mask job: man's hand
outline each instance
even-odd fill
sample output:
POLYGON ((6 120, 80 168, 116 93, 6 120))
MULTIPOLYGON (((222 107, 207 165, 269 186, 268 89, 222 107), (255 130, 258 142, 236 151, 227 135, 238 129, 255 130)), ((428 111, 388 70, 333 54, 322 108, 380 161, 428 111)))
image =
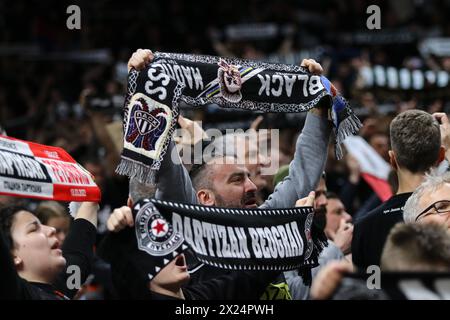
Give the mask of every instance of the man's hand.
MULTIPOLYGON (((303 59, 301 63, 301 66, 307 69, 311 73, 315 75, 322 75, 323 71, 323 69, 321 65, 313 59, 303 59)), ((318 105, 310 110, 309 111, 309 112, 321 117, 326 117, 330 118, 328 114, 329 106, 330 105, 324 106, 326 103, 323 105, 318 105)))
POLYGON ((314 206, 315 196, 315 191, 311 191, 307 197, 300 199, 296 201, 295 207, 310 206, 314 206))
POLYGON ((128 72, 133 68, 139 71, 143 70, 146 66, 152 62, 154 58, 154 56, 151 50, 147 49, 139 49, 135 52, 134 52, 128 62, 128 72))
POLYGON ((341 251, 345 254, 346 254, 350 253, 354 226, 350 223, 346 223, 345 219, 341 219, 339 227, 335 234, 331 235, 330 236, 331 239, 341 251))
POLYGON ((114 210, 108 219, 107 223, 107 227, 109 231, 114 232, 118 232, 128 226, 128 227, 132 227, 134 225, 134 221, 131 209, 127 206, 123 206, 123 207, 115 209, 114 210))
POLYGON ((313 59, 303 59, 301 63, 301 66, 307 68, 310 73, 317 75, 322 75, 323 71, 323 69, 321 65, 313 59))
POLYGON ((322 269, 319 272, 313 280, 310 293, 312 299, 319 300, 323 300, 331 298, 334 292, 339 286, 341 282, 344 275, 353 271, 351 263, 344 261, 333 261, 328 264, 322 269))
POLYGON ((440 124, 441 139, 441 143, 444 147, 446 152, 446 158, 450 163, 450 125, 448 117, 445 113, 434 113, 433 116, 440 124))

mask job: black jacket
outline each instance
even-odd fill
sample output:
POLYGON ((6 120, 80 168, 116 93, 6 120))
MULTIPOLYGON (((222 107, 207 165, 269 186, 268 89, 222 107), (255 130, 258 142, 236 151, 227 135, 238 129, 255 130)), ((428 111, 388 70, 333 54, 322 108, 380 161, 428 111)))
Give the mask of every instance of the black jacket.
MULTIPOLYGON (((221 274, 207 280, 192 282, 182 290, 183 291, 187 300, 259 300, 268 285, 279 276, 280 271, 236 271, 220 270, 221 274)), ((205 266, 202 268, 211 268, 213 267, 205 266)), ((202 272, 201 269, 196 272, 202 272)))
MULTIPOLYGON (((259 298, 265 289, 268 283, 276 277, 279 273, 269 272, 263 272, 231 272, 206 281, 199 282, 195 284, 191 284, 181 289, 186 300, 255 300, 259 298)), ((160 294, 147 290, 139 299, 160 300, 180 300, 180 299, 173 297, 160 294)))
MULTIPOLYGON (((203 265, 191 274, 191 280, 188 285, 182 288, 186 300, 258 300, 264 292, 265 288, 282 272, 278 271, 230 271, 203 265)), ((101 257, 111 264, 112 277, 113 283, 120 299, 164 299, 165 296, 150 292, 149 287, 149 279, 144 267, 144 261, 138 262, 143 258, 135 254, 130 254, 131 251, 130 246, 125 245, 123 241, 131 241, 125 232, 121 231, 120 233, 113 234, 109 234, 103 239, 98 252, 101 257)), ((188 262, 188 268, 192 271, 192 262, 194 258, 189 252, 185 252, 185 256, 188 262)), ((174 299, 171 296, 166 299, 174 299)))
POLYGON ((403 208, 405 203, 412 193, 404 193, 393 196, 385 202, 373 210, 364 218, 355 224, 352 242, 352 257, 354 265, 365 271, 369 265, 380 265, 382 251, 389 233, 393 226, 399 222, 403 222, 403 208))

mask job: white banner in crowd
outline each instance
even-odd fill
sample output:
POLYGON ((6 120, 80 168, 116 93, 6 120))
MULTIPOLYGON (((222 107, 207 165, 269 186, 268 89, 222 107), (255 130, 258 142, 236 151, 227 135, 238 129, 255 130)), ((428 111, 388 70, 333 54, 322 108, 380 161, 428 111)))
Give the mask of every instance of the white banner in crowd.
POLYGON ((449 87, 449 73, 445 71, 438 71, 438 72, 429 70, 425 71, 419 70, 411 70, 404 68, 399 69, 397 68, 377 65, 372 67, 362 67, 360 70, 360 75, 363 81, 363 86, 368 88, 373 87, 380 87, 395 90, 422 90, 427 88, 444 89, 449 87))
POLYGON ((441 37, 442 38, 428 38, 422 41, 419 45, 419 50, 422 55, 426 57, 430 55, 435 55, 441 57, 450 57, 450 37, 445 38, 441 37))
POLYGON ((344 145, 349 153, 356 158, 360 165, 361 169, 361 175, 364 179, 378 195, 382 201, 385 201, 392 196, 392 192, 387 181, 390 170, 390 166, 361 136, 351 136, 344 141, 344 145))

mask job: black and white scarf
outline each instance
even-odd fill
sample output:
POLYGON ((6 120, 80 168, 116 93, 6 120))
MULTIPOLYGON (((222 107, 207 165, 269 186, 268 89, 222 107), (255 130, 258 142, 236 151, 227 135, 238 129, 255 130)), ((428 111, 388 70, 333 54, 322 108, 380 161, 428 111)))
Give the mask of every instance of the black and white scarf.
POLYGON ((327 243, 325 235, 314 227, 313 220, 314 212, 312 207, 303 207, 284 209, 236 209, 212 207, 169 202, 153 199, 144 199, 134 205, 133 212, 135 221, 134 236, 129 235, 125 242, 134 243, 129 249, 130 254, 135 253, 135 260, 141 260, 151 278, 175 257, 189 247, 193 250, 200 261, 211 266, 231 270, 278 271, 297 269, 308 270, 318 265, 318 256, 327 243))
POLYGON ((246 60, 209 56, 155 52, 155 59, 147 68, 140 72, 133 70, 129 73, 127 95, 125 100, 124 117, 124 151, 116 172, 132 177, 146 183, 154 183, 155 175, 164 156, 178 117, 178 103, 182 101, 194 107, 214 103, 222 107, 267 112, 305 112, 316 106, 323 99, 329 99, 336 138, 336 154, 339 159, 342 155, 341 144, 346 137, 356 133, 361 126, 359 119, 355 116, 345 99, 340 95, 326 77, 309 74, 305 68, 299 66, 258 62, 246 60))
POLYGON ((92 175, 80 165, 63 149, 0 135, 0 195, 30 198, 45 200, 66 201, 70 201, 81 202, 86 201, 99 202, 101 199, 101 192, 99 188, 95 183, 92 175))

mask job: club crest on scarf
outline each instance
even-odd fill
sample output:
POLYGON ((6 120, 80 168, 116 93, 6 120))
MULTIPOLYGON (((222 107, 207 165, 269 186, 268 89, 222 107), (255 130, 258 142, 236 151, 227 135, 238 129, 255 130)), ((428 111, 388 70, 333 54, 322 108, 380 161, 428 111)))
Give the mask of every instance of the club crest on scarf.
POLYGON ((139 249, 146 252, 151 255, 156 256, 165 256, 175 251, 180 247, 184 240, 181 234, 174 232, 172 225, 166 221, 152 203, 146 203, 141 209, 141 205, 139 202, 134 208, 134 210, 139 210, 136 215, 136 223, 135 225, 136 237, 139 249))
POLYGON ((160 122, 154 117, 156 116, 152 115, 157 113, 161 110, 164 112, 165 111, 161 109, 159 110, 155 109, 152 113, 150 113, 143 111, 136 110, 134 114, 135 118, 134 119, 135 121, 140 134, 144 135, 154 130, 159 126, 160 122))
POLYGON ((220 87, 220 91, 223 98, 233 103, 236 103, 242 100, 242 95, 241 91, 242 83, 241 75, 237 67, 233 65, 228 64, 224 59, 220 59, 218 63, 219 66, 218 71, 218 79, 220 87))
MULTIPOLYGON (((238 209, 222 208, 171 202, 154 199, 144 199, 153 203, 159 213, 173 225, 173 230, 180 233, 184 239, 186 245, 190 247, 199 261, 214 267, 232 270, 285 270, 304 269, 305 272, 318 265, 318 256, 327 243, 326 237, 322 230, 316 230, 313 221, 314 212, 312 207, 303 207, 280 209, 238 209)), ((164 227, 158 225, 158 220, 153 220, 151 227, 157 228, 153 232, 158 232, 162 235, 165 231, 164 227)))
POLYGON ((141 93, 137 93, 132 98, 129 105, 129 117, 126 130, 126 141, 136 148, 142 148, 147 151, 152 159, 158 159, 160 152, 161 152, 162 142, 165 138, 169 129, 169 125, 172 119, 172 114, 170 109, 162 104, 157 102, 141 93))

